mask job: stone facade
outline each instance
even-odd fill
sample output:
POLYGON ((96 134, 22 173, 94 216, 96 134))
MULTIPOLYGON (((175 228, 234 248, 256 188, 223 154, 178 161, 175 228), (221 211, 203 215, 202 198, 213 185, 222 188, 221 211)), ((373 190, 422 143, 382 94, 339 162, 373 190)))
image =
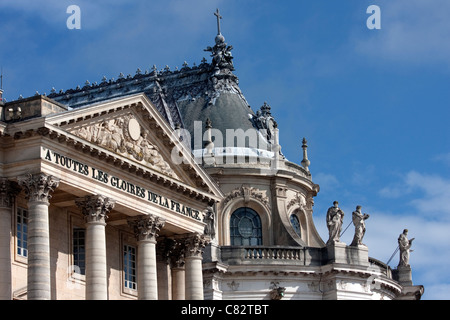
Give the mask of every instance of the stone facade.
MULTIPOLYGON (((278 124, 270 113, 271 107, 266 102, 256 113, 251 109, 239 88, 232 61, 231 47, 226 44, 219 27, 214 46, 204 50, 211 53, 212 61, 174 71, 165 70, 137 71, 135 76, 121 76, 117 79, 59 92, 53 90, 49 97, 37 96, 1 104, 0 143, 0 298, 5 299, 178 300, 225 299, 309 299, 313 300, 342 299, 420 299, 424 287, 413 285, 411 266, 407 263, 393 270, 387 265, 369 256, 369 249, 361 242, 366 228, 362 223, 368 216, 361 215, 354 243, 347 245, 339 240, 340 224, 326 243, 320 236, 313 222, 314 199, 320 190, 310 171, 306 138, 302 142, 303 158, 300 165, 286 160, 281 150, 278 124)), ((408 257, 411 241, 402 237, 402 256, 408 257)))

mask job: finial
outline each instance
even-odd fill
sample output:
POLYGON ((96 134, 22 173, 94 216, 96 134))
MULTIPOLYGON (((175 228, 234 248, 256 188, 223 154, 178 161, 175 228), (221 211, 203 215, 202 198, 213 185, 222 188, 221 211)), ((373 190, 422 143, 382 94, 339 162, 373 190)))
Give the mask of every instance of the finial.
POLYGON ((216 11, 214 14, 217 18, 217 22, 218 34, 219 35, 221 34, 220 25, 220 19, 222 19, 222 15, 221 17, 218 7, 216 11))
POLYGON ((303 160, 301 162, 302 166, 309 172, 309 168, 310 162, 308 159, 307 154, 307 142, 306 138, 303 138, 302 142, 303 156, 303 160))

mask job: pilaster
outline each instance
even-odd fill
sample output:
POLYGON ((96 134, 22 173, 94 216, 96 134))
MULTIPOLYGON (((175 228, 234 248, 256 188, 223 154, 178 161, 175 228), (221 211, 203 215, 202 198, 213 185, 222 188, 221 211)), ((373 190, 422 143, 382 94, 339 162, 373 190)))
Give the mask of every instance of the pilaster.
POLYGON ((12 296, 11 271, 11 256, 12 254, 11 250, 12 228, 11 230, 13 213, 12 212, 14 198, 20 191, 20 189, 16 183, 12 182, 5 178, 0 178, 0 300, 11 300, 12 296))

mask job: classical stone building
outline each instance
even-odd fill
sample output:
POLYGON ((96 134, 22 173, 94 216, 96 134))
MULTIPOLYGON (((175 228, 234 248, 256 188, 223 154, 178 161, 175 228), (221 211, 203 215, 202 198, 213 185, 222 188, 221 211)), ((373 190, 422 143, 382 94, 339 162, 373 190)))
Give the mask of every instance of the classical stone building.
MULTIPOLYGON (((364 229, 362 217, 354 244, 348 245, 335 238, 325 242, 317 233, 313 220, 314 197, 320 192, 309 170, 307 140, 303 140, 303 161, 299 164, 288 161, 281 152, 277 124, 267 103, 255 112, 249 106, 239 87, 233 66, 232 47, 227 45, 219 27, 214 46, 204 49, 211 53, 212 61, 190 66, 185 63, 180 70, 137 70, 135 75, 119 75, 117 80, 104 78, 100 83, 85 83, 84 87, 24 98, 1 104, 0 141, 1 179, 0 226, 0 299, 317 299, 420 299, 424 287, 412 285, 410 265, 405 264, 392 271, 386 264, 368 256, 369 249, 360 242, 364 229)), ((338 220, 338 206, 330 209, 330 221, 338 220)))

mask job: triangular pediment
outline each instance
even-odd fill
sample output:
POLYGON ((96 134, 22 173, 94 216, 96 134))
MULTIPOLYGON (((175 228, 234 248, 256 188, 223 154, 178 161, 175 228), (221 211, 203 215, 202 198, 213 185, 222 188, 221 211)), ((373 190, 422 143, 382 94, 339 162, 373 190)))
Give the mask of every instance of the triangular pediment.
POLYGON ((201 189, 217 196, 222 196, 221 191, 208 174, 196 163, 190 151, 183 146, 172 129, 163 118, 145 95, 140 94, 128 97, 75 109, 54 116, 48 117, 47 122, 77 139, 102 150, 106 153, 113 154, 136 165, 147 169, 171 180, 178 181, 189 186, 201 189), (175 147, 184 154, 184 163, 178 163, 172 159, 175 147))

